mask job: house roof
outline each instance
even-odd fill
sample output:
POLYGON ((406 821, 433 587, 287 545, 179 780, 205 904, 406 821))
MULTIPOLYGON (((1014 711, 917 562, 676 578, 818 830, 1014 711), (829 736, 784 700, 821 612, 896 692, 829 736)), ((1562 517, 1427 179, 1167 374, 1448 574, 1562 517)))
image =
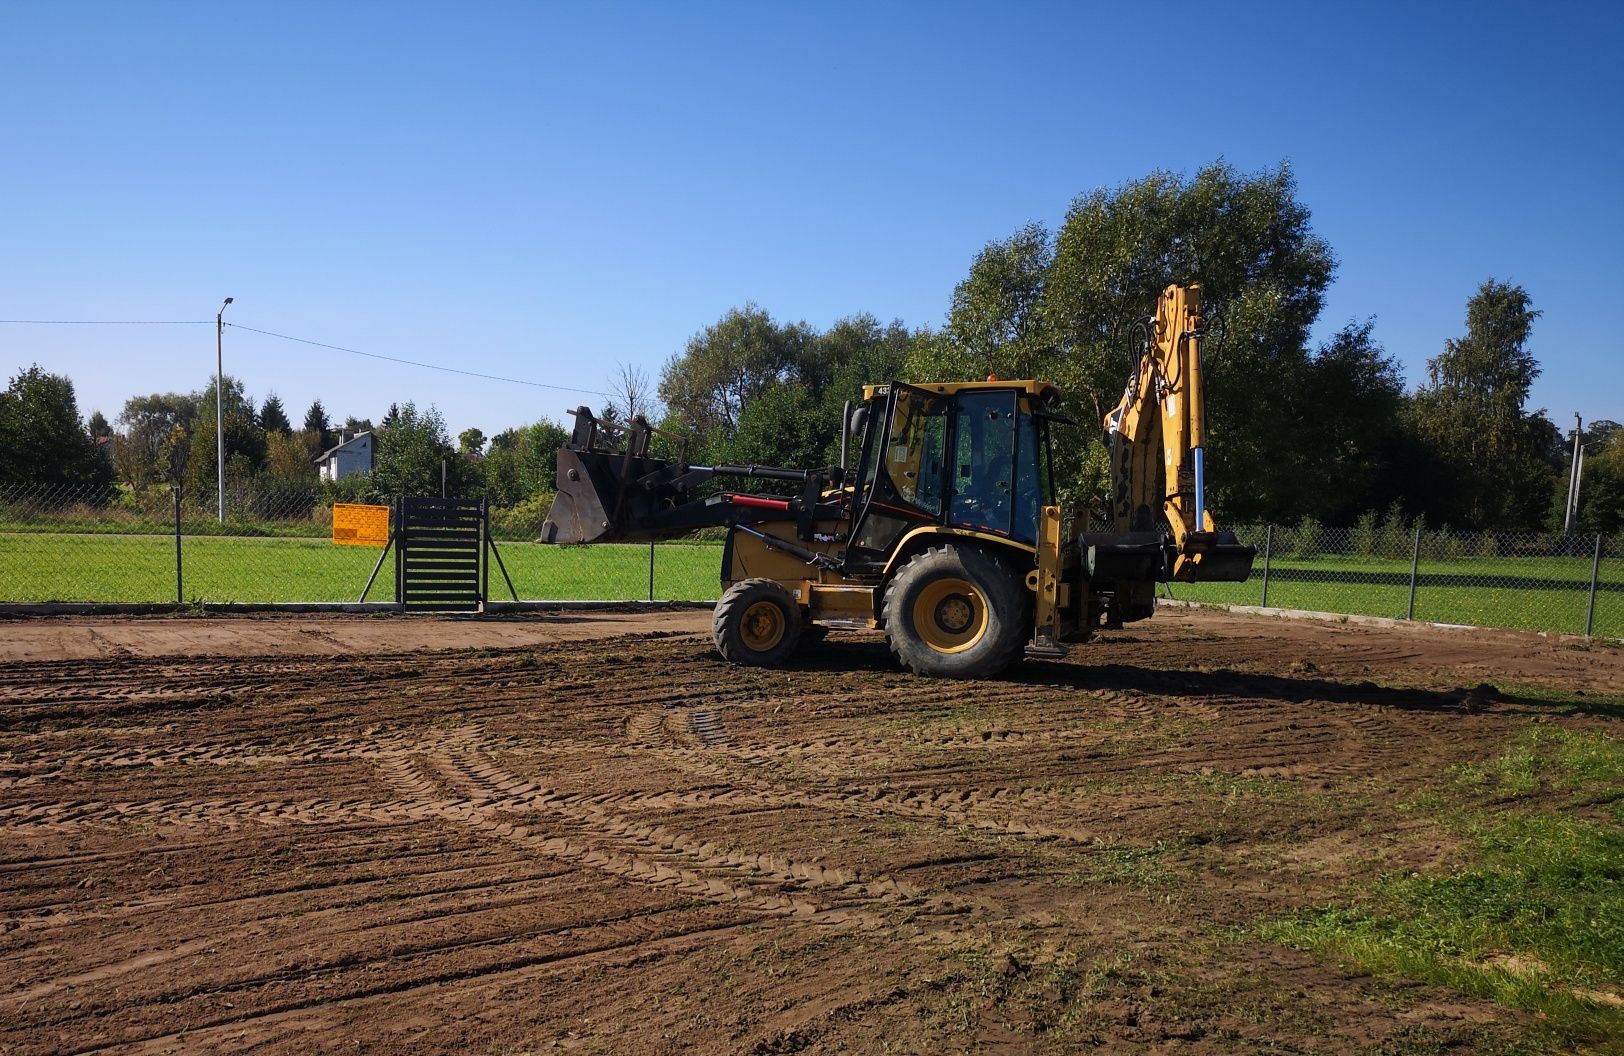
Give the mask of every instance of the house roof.
POLYGON ((316 463, 324 461, 343 449, 350 448, 363 438, 371 436, 371 430, 358 433, 353 437, 329 449, 312 460, 316 463))

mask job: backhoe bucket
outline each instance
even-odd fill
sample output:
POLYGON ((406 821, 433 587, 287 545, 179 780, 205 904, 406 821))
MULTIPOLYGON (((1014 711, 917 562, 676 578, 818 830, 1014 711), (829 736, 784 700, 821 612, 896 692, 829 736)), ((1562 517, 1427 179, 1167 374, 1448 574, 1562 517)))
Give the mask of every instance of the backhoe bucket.
POLYGON ((1186 542, 1187 551, 1176 564, 1173 579, 1183 582, 1241 582, 1249 578, 1256 553, 1255 547, 1239 544, 1229 532, 1219 533, 1228 538, 1223 541, 1192 535, 1186 542))

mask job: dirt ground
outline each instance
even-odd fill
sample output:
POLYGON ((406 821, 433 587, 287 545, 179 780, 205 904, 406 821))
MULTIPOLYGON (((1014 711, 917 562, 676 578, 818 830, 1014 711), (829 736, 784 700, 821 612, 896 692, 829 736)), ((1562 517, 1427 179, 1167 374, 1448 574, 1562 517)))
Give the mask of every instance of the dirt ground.
POLYGON ((1438 862, 1455 839, 1413 801, 1453 763, 1487 757, 1533 720, 1585 724, 1529 693, 1473 691, 1482 682, 1593 693, 1624 687, 1624 650, 1509 633, 1355 626, 1175 611, 1080 647, 1067 662, 1026 662, 1007 681, 945 684, 903 675, 875 638, 835 633, 774 672, 727 667, 702 635, 706 612, 560 614, 493 621, 355 618, 43 620, 0 625, 0 1052, 709 1053, 1043 1051, 1340 1053, 1486 1051, 1521 1029, 1520 1015, 1440 989, 1360 978, 1251 936, 1253 922, 1334 901, 1351 879, 1438 862))

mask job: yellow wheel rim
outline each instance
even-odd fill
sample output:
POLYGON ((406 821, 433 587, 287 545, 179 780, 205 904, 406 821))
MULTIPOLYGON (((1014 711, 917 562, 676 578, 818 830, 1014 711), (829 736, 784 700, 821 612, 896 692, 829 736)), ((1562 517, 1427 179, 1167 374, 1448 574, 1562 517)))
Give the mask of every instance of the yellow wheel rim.
POLYGON ((929 582, 919 593, 912 607, 912 621, 915 630, 923 642, 935 651, 946 653, 958 653, 973 647, 986 633, 988 622, 988 612, 985 600, 978 590, 968 581, 953 576, 929 582))
POLYGON ((773 648, 782 640, 786 629, 784 614, 778 605, 771 601, 763 600, 752 604, 744 613, 741 624, 741 638, 746 646, 755 652, 764 652, 773 648))

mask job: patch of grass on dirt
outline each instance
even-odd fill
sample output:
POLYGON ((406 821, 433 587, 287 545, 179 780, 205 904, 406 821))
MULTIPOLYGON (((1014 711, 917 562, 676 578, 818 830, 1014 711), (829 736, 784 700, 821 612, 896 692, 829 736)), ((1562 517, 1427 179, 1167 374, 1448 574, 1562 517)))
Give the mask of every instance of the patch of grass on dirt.
POLYGON ((1188 847, 1186 840, 1157 840, 1150 847, 1115 847, 1093 854, 1084 870, 1062 881, 1067 884, 1102 884, 1144 891, 1172 887, 1178 883, 1180 876, 1167 861, 1171 853, 1188 847))
POLYGON ((1536 1011, 1563 1045, 1624 1038, 1624 741, 1607 733, 1565 730, 1541 725, 1526 731, 1500 758, 1452 770, 1457 793, 1498 795, 1503 807, 1493 815, 1467 808, 1459 815, 1469 837, 1465 858, 1452 868, 1386 875, 1355 895, 1353 906, 1322 909, 1264 925, 1265 937, 1377 974, 1444 984, 1503 1005, 1536 1011), (1508 813, 1503 800, 1536 796, 1544 796, 1508 813), (1610 814, 1599 819, 1578 812, 1611 802, 1610 814))
POLYGON ((1624 719, 1624 696, 1586 693, 1580 690, 1569 690, 1529 684, 1503 682, 1496 684, 1496 688, 1502 696, 1521 702, 1535 702, 1553 705, 1571 714, 1587 714, 1603 717, 1624 719))
POLYGON ((1129 952, 1090 958, 1085 952, 1069 948, 1051 949, 1015 941, 991 939, 964 944, 951 951, 950 969, 946 977, 931 984, 945 991, 941 1012, 944 1026, 952 1033, 963 1034, 996 1024, 1018 1036, 1040 1039, 1049 1044, 1095 1037, 1096 1003, 1119 987, 1136 966, 1136 954, 1129 952))
POLYGON ((1565 792, 1593 790, 1598 801, 1624 806, 1624 741, 1603 732, 1569 730, 1542 724, 1529 729, 1499 758, 1483 764, 1462 764, 1449 771, 1459 784, 1472 789, 1513 797, 1527 796, 1544 789, 1565 792))

